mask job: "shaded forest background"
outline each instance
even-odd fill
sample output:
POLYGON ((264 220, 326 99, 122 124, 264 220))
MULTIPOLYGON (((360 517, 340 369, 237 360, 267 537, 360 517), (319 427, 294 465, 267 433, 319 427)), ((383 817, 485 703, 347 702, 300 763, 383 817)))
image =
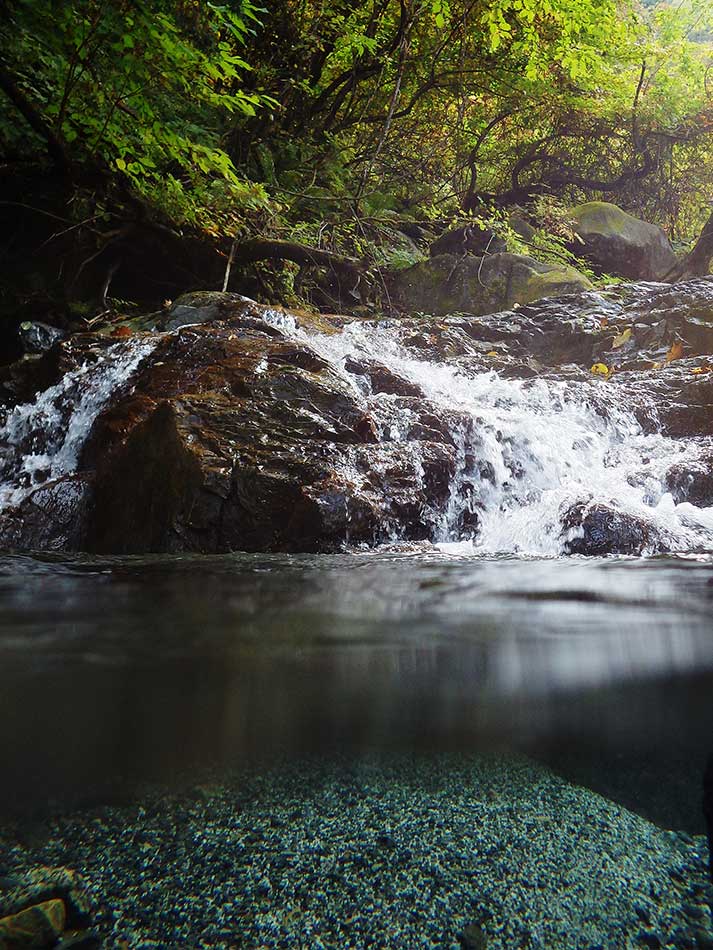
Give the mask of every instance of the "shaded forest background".
POLYGON ((0 10, 0 246, 4 318, 88 319, 107 309, 158 303, 192 287, 230 287, 270 301, 330 303, 324 274, 369 275, 378 291, 378 273, 415 263, 421 242, 464 220, 494 227, 517 247, 517 235, 509 231, 508 210, 518 207, 536 228, 540 256, 563 255, 568 236, 567 208, 591 198, 608 200, 662 227, 681 252, 691 245, 710 216, 713 188, 713 1, 640 2, 636 0, 316 0, 228 0, 212 3, 196 0, 1 0, 0 10))

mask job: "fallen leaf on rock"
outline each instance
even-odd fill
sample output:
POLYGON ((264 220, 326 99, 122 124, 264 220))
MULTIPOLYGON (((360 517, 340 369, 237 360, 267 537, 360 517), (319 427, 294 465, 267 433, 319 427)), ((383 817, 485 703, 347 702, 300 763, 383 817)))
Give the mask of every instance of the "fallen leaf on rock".
POLYGON ((697 375, 702 374, 713 372, 713 365, 708 364, 706 365, 702 365, 693 369, 692 368, 692 373, 697 375))
POLYGON ((609 321, 607 317, 603 317, 600 321, 600 329, 604 329, 608 328, 609 324, 609 321))
POLYGON ((607 377, 610 375, 611 371, 609 367, 605 364, 600 362, 594 364, 591 368, 591 373, 602 376, 607 377))
POLYGON ((612 348, 617 349, 623 346, 631 339, 632 335, 632 328, 627 328, 621 333, 615 337, 612 343, 612 348))
POLYGON ((680 359, 683 355, 683 344, 679 341, 675 341, 671 346, 666 356, 666 362, 668 363, 680 359))
POLYGON ((128 337, 132 335, 132 330, 127 326, 120 326, 112 331, 111 336, 121 338, 128 337))
POLYGON ((486 353, 487 358, 488 357, 496 357, 499 355, 498 352, 493 350, 486 353))

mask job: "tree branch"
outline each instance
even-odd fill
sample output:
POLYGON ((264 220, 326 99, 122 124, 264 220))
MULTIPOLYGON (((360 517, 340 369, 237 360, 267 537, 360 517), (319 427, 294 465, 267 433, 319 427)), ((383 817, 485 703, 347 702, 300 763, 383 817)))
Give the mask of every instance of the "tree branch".
POLYGON ((11 75, 4 67, 0 64, 0 88, 7 96, 29 125, 46 143, 48 152, 55 165, 65 174, 69 173, 71 166, 64 144, 45 121, 38 109, 34 106, 24 92, 19 88, 11 75))

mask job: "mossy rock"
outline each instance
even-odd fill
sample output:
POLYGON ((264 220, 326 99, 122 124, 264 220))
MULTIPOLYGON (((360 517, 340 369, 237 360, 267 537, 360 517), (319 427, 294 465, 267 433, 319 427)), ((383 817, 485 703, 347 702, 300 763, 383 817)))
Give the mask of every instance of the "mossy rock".
POLYGON ((571 213, 576 233, 580 239, 571 246, 573 253, 584 259, 598 272, 638 280, 663 280, 676 264, 676 257, 664 231, 659 227, 630 215, 614 204, 600 201, 593 201, 575 207, 571 213))
POLYGON ((448 255, 434 257, 392 277, 393 295, 403 309, 442 315, 455 312, 465 312, 480 315, 509 309, 516 305, 531 303, 537 300, 592 289, 590 281, 575 269, 566 265, 545 264, 527 256, 507 253, 500 253, 484 257, 448 255))

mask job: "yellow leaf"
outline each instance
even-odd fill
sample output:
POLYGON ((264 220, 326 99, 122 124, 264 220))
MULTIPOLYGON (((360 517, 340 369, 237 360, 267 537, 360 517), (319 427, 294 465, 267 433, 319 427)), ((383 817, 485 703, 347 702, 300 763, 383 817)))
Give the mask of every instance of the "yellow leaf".
POLYGON ((632 336, 632 329, 627 327, 622 333, 615 337, 612 343, 612 347, 616 349, 620 348, 630 340, 632 336))
POLYGON ((493 350, 494 351, 490 351, 485 355, 488 357, 496 357, 499 355, 498 352, 493 350))
POLYGON ((697 375, 700 374, 710 373, 713 372, 713 366, 710 364, 705 364, 692 369, 692 373, 697 375))
POLYGON ((675 341, 670 348, 666 356, 666 363, 668 363, 680 359, 683 355, 683 344, 679 341, 675 341))
POLYGON ((661 362, 653 362, 651 368, 654 369, 659 369, 663 366, 661 362))
POLYGON ((606 376, 605 377, 609 376, 611 371, 609 367, 605 364, 601 363, 595 363, 591 368, 591 372, 596 375, 606 376))

